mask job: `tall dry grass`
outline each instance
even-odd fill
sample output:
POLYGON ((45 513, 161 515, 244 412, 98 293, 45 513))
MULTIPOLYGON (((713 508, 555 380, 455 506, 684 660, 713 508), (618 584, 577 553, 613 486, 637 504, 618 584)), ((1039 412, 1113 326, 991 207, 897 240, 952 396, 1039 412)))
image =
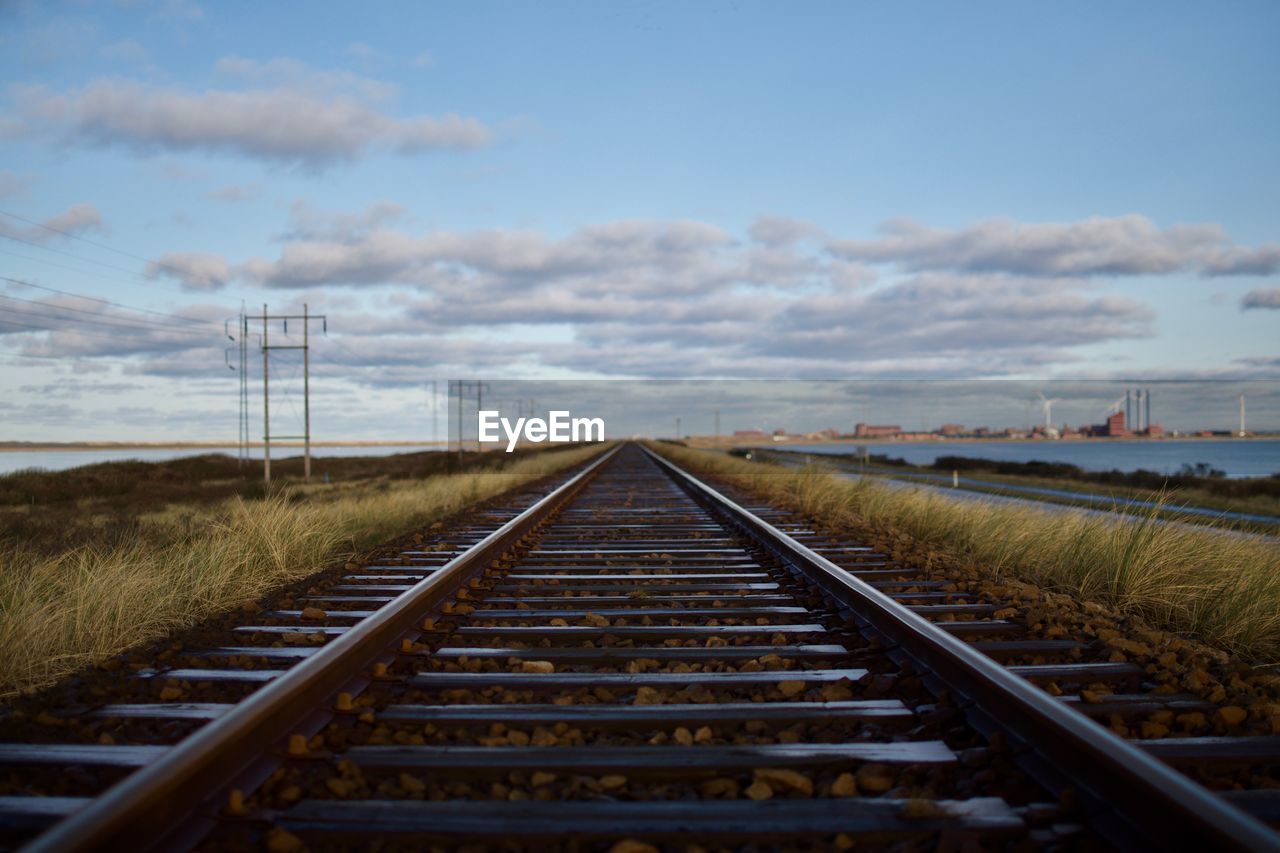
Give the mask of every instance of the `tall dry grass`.
POLYGON ((891 487, 868 479, 846 480, 817 465, 798 470, 744 461, 726 455, 662 444, 654 447, 670 458, 799 511, 833 527, 904 533, 926 547, 1000 577, 1012 577, 1102 603, 1119 611, 1139 615, 1152 624, 1196 638, 1235 653, 1268 661, 1280 659, 1280 547, 1270 540, 1206 526, 1183 526, 1161 522, 1156 509, 1143 516, 1109 516, 1073 511, 1053 511, 1004 504, 953 500, 932 490, 891 487))
POLYGON ((0 553, 0 694, 46 684, 76 670, 261 595, 275 587, 306 576, 337 559, 584 460, 599 451, 599 446, 534 454, 503 469, 341 487, 334 489, 290 488, 258 500, 231 499, 187 521, 182 536, 133 537, 132 541, 82 545, 53 555, 11 542, 0 553))

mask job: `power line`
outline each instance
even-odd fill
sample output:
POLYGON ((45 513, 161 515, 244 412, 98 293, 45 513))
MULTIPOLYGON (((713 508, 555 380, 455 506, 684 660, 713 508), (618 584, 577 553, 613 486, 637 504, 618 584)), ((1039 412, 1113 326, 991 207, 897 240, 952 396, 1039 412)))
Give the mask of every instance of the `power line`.
MULTIPOLYGON (((108 364, 120 367, 133 367, 133 364, 117 360, 109 360, 94 356, 74 356, 66 355, 62 356, 44 355, 37 355, 17 353, 0 353, 4 357, 14 359, 29 359, 55 361, 64 361, 69 358, 93 358, 96 363, 103 364, 108 364)), ((0 319, 0 323, 6 322, 0 319)))
MULTIPOLYGON (((89 270, 61 263, 45 258, 34 257, 19 253, 0 249, 0 253, 23 260, 42 264, 84 275, 91 275, 98 279, 102 279, 129 284, 133 283, 132 279, 116 275, 109 275, 96 270, 89 270)), ((136 275, 132 277, 144 282, 151 283, 148 279, 136 275)))
POLYGON ((82 257, 71 252, 18 237, 6 232, 0 232, 1 237, 39 249, 67 256, 79 261, 96 264, 146 281, 151 281, 135 271, 94 259, 82 257))
MULTIPOLYGON (((25 328, 37 331, 53 333, 70 331, 80 335, 118 342, 121 340, 121 336, 94 332, 81 329, 51 328, 47 326, 41 326, 0 318, 0 324, 25 328)), ((86 358, 95 356, 84 355, 74 356, 67 357, 81 357, 86 358)))
MULTIPOLYGON (((364 359, 365 357, 358 354, 344 346, 336 338, 329 338, 328 341, 355 359, 364 359)), ((334 361, 333 364, 339 364, 339 362, 334 361)), ((362 364, 354 366, 366 366, 362 364)))
MULTIPOLYGON (((0 214, 44 230, 86 243, 95 247, 155 266, 181 275, 184 271, 165 263, 142 257, 126 251, 101 243, 68 231, 50 226, 7 211, 0 210, 0 214)), ((60 251, 30 241, 29 245, 56 251, 60 251)), ((138 274, 128 270, 122 270, 134 275, 138 274)), ((8 234, 2 234, 13 239, 17 239, 8 234)), ((105 262, 93 261, 108 266, 105 262)), ((18 242, 29 242, 23 239, 18 242)))
POLYGON ((137 312, 144 313, 181 320, 193 324, 216 326, 207 320, 202 320, 182 315, 131 306, 105 299, 83 295, 38 284, 26 280, 0 275, 0 280, 23 286, 84 300, 98 303, 137 312))
POLYGON ((90 316, 121 321, 139 329, 172 330, 191 333, 191 327, 168 323, 163 323, 118 316, 37 300, 24 299, 0 294, 0 299, 16 302, 56 311, 73 312, 90 316))
MULTIPOLYGON (((0 311, 42 319, 74 324, 86 324, 130 330, 166 334, 175 334, 186 333, 191 330, 171 328, 161 328, 153 326, 127 322, 113 322, 109 320, 69 317, 57 314, 34 312, 28 309, 15 308, 0 306, 0 311)), ((0 299, 25 302, 11 297, 0 295, 0 299)), ((34 306, 41 303, 26 303, 34 306)), ((55 306, 48 306, 56 310, 60 310, 55 306)), ((67 308, 67 310, 73 311, 77 309, 67 308)))

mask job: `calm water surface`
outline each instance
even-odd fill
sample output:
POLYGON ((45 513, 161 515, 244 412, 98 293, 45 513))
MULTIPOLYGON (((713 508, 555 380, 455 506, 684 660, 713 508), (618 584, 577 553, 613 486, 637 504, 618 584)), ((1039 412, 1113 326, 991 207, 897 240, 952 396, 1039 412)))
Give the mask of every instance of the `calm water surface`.
POLYGON ((950 455, 993 460, 1023 462, 1034 460, 1069 463, 1087 470, 1131 470, 1142 469, 1169 474, 1175 473, 1185 464, 1206 463, 1232 477, 1258 477, 1280 472, 1280 439, 1170 439, 1146 441, 1048 441, 889 443, 798 445, 774 445, 777 449, 826 454, 853 454, 858 446, 866 446, 870 453, 901 458, 912 464, 929 465, 939 456, 950 455))
MULTIPOLYGON (((50 470, 63 470, 75 467, 111 461, 136 460, 151 462, 215 453, 222 453, 235 458, 236 446, 223 448, 209 447, 205 448, 78 450, 0 452, 0 474, 31 468, 50 470)), ((429 446, 362 446, 358 447, 313 447, 313 459, 325 457, 380 456, 436 450, 440 448, 429 446)), ((273 460, 302 456, 301 448, 273 448, 273 460)), ((252 458, 261 464, 261 449, 254 449, 252 458)))

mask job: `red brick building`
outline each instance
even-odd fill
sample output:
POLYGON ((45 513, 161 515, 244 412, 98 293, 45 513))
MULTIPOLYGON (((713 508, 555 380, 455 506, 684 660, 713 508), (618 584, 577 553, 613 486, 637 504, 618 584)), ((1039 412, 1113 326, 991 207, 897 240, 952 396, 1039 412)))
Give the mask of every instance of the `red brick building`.
POLYGON ((887 437, 895 436, 901 433, 902 429, 900 425, 871 425, 864 423, 858 423, 855 427, 855 437, 862 438, 887 437))

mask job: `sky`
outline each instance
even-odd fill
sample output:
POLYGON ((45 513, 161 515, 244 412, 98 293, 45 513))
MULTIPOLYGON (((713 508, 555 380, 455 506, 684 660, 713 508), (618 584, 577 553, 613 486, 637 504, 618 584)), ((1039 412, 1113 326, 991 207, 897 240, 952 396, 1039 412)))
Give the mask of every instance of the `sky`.
MULTIPOLYGON (((759 379, 1280 380, 1280 53, 1274 50, 1280 7, 1273 3, 624 2, 307 4, 197 3, 190 0, 10 1, 0 5, 0 440, 235 439, 238 421, 238 313, 251 314, 247 371, 255 438, 261 431, 261 313, 324 315, 311 329, 312 427, 317 439, 423 439, 431 430, 431 384, 453 379, 759 379)), ((271 351, 272 432, 300 431, 300 350, 271 351)), ((299 344, 301 326, 270 323, 270 343, 299 344)))

